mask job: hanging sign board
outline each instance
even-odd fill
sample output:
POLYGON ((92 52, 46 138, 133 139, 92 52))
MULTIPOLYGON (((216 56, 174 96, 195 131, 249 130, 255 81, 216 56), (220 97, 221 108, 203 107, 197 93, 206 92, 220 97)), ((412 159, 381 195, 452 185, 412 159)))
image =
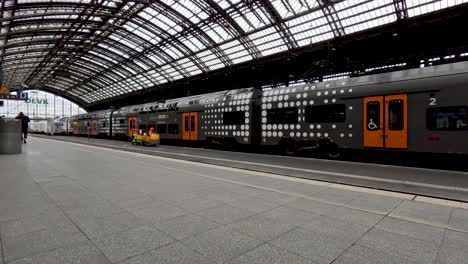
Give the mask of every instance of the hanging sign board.
POLYGON ((17 100, 21 100, 26 101, 28 100, 28 93, 26 92, 21 91, 17 91, 17 100))
POLYGON ((15 100, 17 99, 16 95, 14 95, 10 94, 10 89, 9 91, 8 87, 4 86, 0 88, 0 99, 15 100))

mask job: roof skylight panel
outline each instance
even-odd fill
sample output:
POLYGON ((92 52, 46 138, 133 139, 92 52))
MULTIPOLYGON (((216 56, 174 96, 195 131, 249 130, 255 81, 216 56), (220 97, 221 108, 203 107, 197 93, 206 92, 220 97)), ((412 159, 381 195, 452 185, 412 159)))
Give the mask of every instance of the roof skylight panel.
POLYGON ((149 71, 145 74, 148 74, 149 77, 151 77, 155 75, 159 75, 158 74, 156 71, 156 70, 153 69, 149 71))
POLYGON ((178 50, 175 46, 164 47, 163 49, 166 53, 172 57, 172 59, 178 59, 184 56, 184 54, 178 50))
POLYGON ((428 13, 447 8, 453 6, 465 3, 468 3, 468 0, 438 0, 440 1, 434 0, 406 0, 406 3, 409 17, 417 16, 419 15, 428 13))
POLYGON ((253 59, 251 55, 245 55, 247 56, 242 56, 234 58, 232 58, 233 63, 236 64, 241 63, 247 61, 249 61, 253 59))
POLYGON ((105 54, 105 51, 101 52, 93 51, 95 50, 91 50, 87 52, 99 58, 101 58, 104 60, 102 61, 107 61, 113 63, 118 63, 118 61, 117 61, 112 58, 107 55, 109 54, 105 54))
POLYGON ((199 8, 199 6, 195 4, 191 1, 184 1, 180 3, 182 1, 170 0, 161 0, 185 17, 194 23, 197 23, 201 20, 198 16, 198 14, 203 14, 204 12, 203 10, 199 8))
POLYGON ((396 20, 394 5, 392 0, 379 0, 377 1, 360 3, 353 6, 352 7, 350 2, 348 6, 342 2, 339 6, 338 16, 341 18, 341 22, 344 27, 347 34, 375 27, 392 22, 396 20))
POLYGON ((269 49, 273 47, 277 47, 281 49, 278 50, 287 50, 287 47, 282 39, 280 34, 278 34, 274 28, 272 27, 271 27, 256 33, 250 35, 250 38, 260 51, 263 51, 269 49))
POLYGON ((199 58, 203 58, 208 57, 208 59, 211 58, 216 57, 212 52, 211 50, 205 50, 205 51, 198 53, 197 56, 199 58))
POLYGON ((321 9, 314 12, 291 20, 286 23, 290 31, 294 37, 297 41, 299 46, 304 46, 308 45, 329 39, 334 37, 332 30, 326 19, 324 14, 321 9))
POLYGON ((236 47, 240 47, 238 46, 242 47, 242 45, 239 40, 235 39, 231 41, 223 44, 220 47, 220 49, 225 50, 230 49, 236 47))
POLYGON ((135 43, 129 41, 124 38, 123 37, 120 41, 120 43, 124 44, 125 45, 130 48, 139 52, 143 51, 143 48, 139 45, 135 43))
POLYGON ((127 59, 130 57, 129 54, 123 52, 117 49, 112 47, 108 47, 108 50, 114 52, 112 53, 116 53, 118 55, 127 59))
POLYGON ((142 19, 150 21, 148 20, 151 20, 154 16, 154 9, 150 8, 152 7, 148 7, 146 8, 141 12, 137 14, 139 15, 136 15, 142 18, 142 19))
POLYGON ((151 55, 147 55, 147 59, 148 58, 157 64, 160 65, 164 64, 166 62, 158 55, 160 54, 149 54, 151 55))
POLYGON ((134 33, 135 33, 141 37, 147 40, 150 39, 154 38, 159 39, 156 33, 151 32, 144 27, 140 26, 140 27, 134 29, 134 33))
POLYGON ((194 37, 191 37, 187 39, 182 39, 181 42, 186 46, 193 52, 196 52, 202 49, 206 48, 204 44, 201 43, 198 39, 194 37))
POLYGON ((288 50, 286 49, 288 48, 283 46, 279 46, 277 47, 271 48, 263 50, 262 53, 265 56, 269 55, 274 54, 288 50))
POLYGON ((202 73, 202 71, 196 66, 192 66, 194 67, 190 67, 185 70, 192 76, 195 75, 202 73))
POLYGON ((122 64, 121 66, 120 64, 120 68, 121 68, 126 71, 131 73, 132 75, 137 73, 135 71, 135 70, 130 67, 127 66, 122 64))
POLYGON ((265 26, 271 24, 273 21, 270 14, 265 9, 262 5, 261 7, 253 7, 250 9, 254 12, 253 13, 257 15, 257 19, 260 21, 260 25, 259 27, 265 26))
POLYGON ((283 19, 291 16, 295 14, 293 12, 292 9, 288 6, 286 6, 288 1, 276 0, 271 0, 271 2, 273 6, 283 19))
MULTIPOLYGON (((80 58, 86 60, 88 65, 94 69, 97 69, 96 66, 97 65, 101 67, 101 69, 104 68, 104 69, 110 67, 111 64, 107 64, 106 61, 101 60, 95 57, 89 58, 85 56, 83 56, 80 58)), ((83 64, 79 63, 77 64, 81 64, 83 67, 83 64)))
POLYGON ((250 26, 250 22, 249 22, 240 15, 236 13, 232 16, 234 20, 240 27, 241 27, 244 32, 249 32, 253 30, 254 28, 251 24, 250 26))
POLYGON ((177 63, 182 66, 186 67, 194 65, 192 61, 191 60, 187 58, 184 58, 179 60, 178 59, 177 63))
POLYGON ((264 25, 264 23, 258 19, 258 18, 250 9, 246 9, 243 13, 247 20, 253 25, 254 29, 256 29, 264 25))
MULTIPOLYGON (((231 5, 231 3, 226 0, 215 0, 215 1, 221 8, 225 10, 229 8, 231 5)), ((233 2, 237 2, 235 1, 230 1, 233 2)))
POLYGON ((215 55, 211 53, 199 58, 201 61, 212 70, 224 67, 225 66, 223 62, 215 55))
POLYGON ((159 76, 154 77, 154 78, 157 82, 161 84, 166 82, 168 81, 167 78, 160 74, 159 76))
POLYGON ((170 72, 172 73, 168 73, 169 77, 173 80, 177 80, 183 78, 184 76, 177 72, 170 72))
POLYGON ((224 50, 224 51, 229 57, 238 56, 245 56, 250 55, 248 51, 244 48, 236 47, 232 47, 232 48, 224 50))
POLYGON ((176 21, 174 20, 176 19, 167 17, 165 14, 158 14, 156 18, 151 19, 151 22, 158 26, 162 28, 170 34, 174 36, 177 32, 182 30, 182 28, 176 24, 180 21, 176 21))
MULTIPOLYGON (((108 0, 110 1, 105 1, 101 4, 104 6, 111 7, 116 7, 117 2, 118 3, 121 3, 121 1, 108 0)), ((89 3, 92 0, 88 0, 89 3)))
POLYGON ((134 60, 133 63, 134 63, 140 67, 144 70, 149 70, 150 67, 144 63, 140 62, 142 61, 134 60))
POLYGON ((205 32, 214 42, 219 43, 224 41, 225 40, 218 32, 211 28, 207 29, 206 28, 205 32))

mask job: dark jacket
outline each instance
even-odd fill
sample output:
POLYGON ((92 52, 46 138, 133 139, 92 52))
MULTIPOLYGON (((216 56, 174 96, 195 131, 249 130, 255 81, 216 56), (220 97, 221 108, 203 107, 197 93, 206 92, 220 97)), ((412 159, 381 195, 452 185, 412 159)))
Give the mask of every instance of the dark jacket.
POLYGON ((19 115, 14 119, 18 119, 21 120, 22 127, 22 131, 27 131, 28 129, 28 124, 30 121, 29 117, 25 115, 19 115))

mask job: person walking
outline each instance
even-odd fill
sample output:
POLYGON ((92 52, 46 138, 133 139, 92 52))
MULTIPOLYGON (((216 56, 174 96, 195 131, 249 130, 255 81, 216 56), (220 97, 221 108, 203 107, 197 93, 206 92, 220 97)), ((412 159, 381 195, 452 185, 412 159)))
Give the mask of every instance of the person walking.
POLYGON ((30 121, 29 117, 23 114, 25 113, 22 112, 21 111, 15 119, 19 119, 21 121, 22 133, 22 140, 25 144, 27 143, 26 138, 27 140, 28 128, 28 124, 30 121))

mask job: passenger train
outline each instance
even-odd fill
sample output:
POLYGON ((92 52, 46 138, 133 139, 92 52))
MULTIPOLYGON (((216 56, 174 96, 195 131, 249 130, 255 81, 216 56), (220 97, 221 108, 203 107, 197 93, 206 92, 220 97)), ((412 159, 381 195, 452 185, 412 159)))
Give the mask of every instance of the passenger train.
POLYGON ((468 62, 455 63, 401 71, 266 90, 248 88, 218 92, 114 109, 88 113, 74 116, 69 119, 70 129, 65 132, 69 134, 97 136, 116 138, 131 137, 141 129, 144 133, 153 127, 160 135, 161 141, 174 140, 191 142, 198 141, 222 145, 239 144, 278 146, 288 154, 307 149, 317 149, 331 157, 337 157, 342 149, 375 149, 417 152, 468 154, 468 62))

